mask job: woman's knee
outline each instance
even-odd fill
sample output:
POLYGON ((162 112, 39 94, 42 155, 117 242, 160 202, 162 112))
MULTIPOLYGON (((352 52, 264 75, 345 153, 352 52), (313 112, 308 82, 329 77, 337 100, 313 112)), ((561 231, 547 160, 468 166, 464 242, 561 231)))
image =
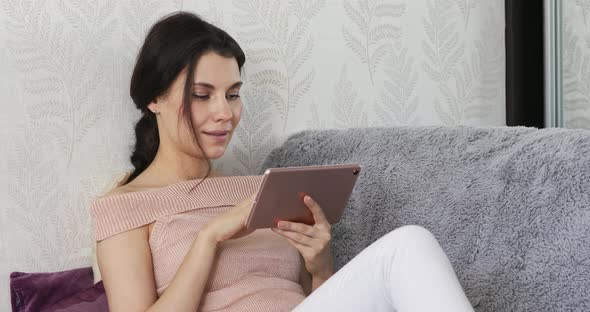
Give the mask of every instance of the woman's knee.
POLYGON ((431 242, 436 240, 433 234, 427 229, 421 226, 417 225, 404 225, 390 232, 387 236, 399 236, 402 240, 416 242, 431 242))

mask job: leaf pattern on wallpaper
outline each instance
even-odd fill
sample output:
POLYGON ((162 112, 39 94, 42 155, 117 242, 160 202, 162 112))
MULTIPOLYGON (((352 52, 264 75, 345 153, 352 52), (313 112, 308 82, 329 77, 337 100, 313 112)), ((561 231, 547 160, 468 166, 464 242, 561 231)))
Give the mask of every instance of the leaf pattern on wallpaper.
POLYGON ((312 100, 311 109, 311 118, 306 123, 307 128, 310 129, 326 129, 327 127, 326 121, 325 119, 320 117, 320 114, 318 110, 318 106, 316 102, 312 100))
POLYGON ((388 49, 394 40, 399 39, 401 32, 399 27, 392 24, 392 19, 397 18, 402 16, 405 10, 405 4, 394 4, 390 1, 380 0, 367 0, 359 1, 345 0, 344 7, 347 16, 352 22, 351 26, 343 26, 342 31, 346 45, 358 56, 363 64, 367 64, 367 67, 371 83, 374 84, 374 79, 375 73, 388 53, 388 49))
POLYGON ((590 50, 582 45, 582 41, 580 37, 575 34, 572 26, 566 24, 563 43, 564 47, 563 62, 564 60, 564 82, 563 86, 564 118, 565 125, 569 128, 590 128, 590 50))
POLYGON ((492 112, 490 110, 493 106, 489 104, 489 100, 494 100, 499 92, 499 87, 501 80, 501 59, 494 48, 486 45, 482 40, 478 40, 475 51, 472 54, 471 59, 463 63, 461 67, 455 74, 455 88, 449 87, 442 87, 441 91, 446 99, 448 106, 446 110, 440 105, 435 106, 440 116, 444 116, 453 124, 459 124, 468 119, 483 119, 492 112))
POLYGON ((220 28, 225 29, 224 24, 224 20, 223 15, 220 11, 216 5, 215 0, 208 0, 208 11, 206 15, 206 17, 207 21, 220 28))
POLYGON ((242 113, 241 122, 234 135, 239 140, 232 147, 232 152, 238 162, 242 166, 238 169, 233 167, 233 175, 257 174, 263 161, 265 156, 269 153, 276 143, 272 135, 273 129, 271 120, 272 118, 272 112, 271 107, 267 103, 275 101, 278 95, 273 89, 267 88, 265 83, 260 80, 253 79, 251 83, 247 81, 246 83, 248 87, 243 89, 244 106, 242 113))
POLYGON ((101 45, 112 33, 115 28, 111 17, 114 10, 114 1, 89 2, 82 5, 78 2, 57 1, 57 10, 62 17, 52 19, 42 1, 20 1, 5 3, 4 9, 7 15, 6 28, 9 36, 7 43, 9 54, 15 61, 17 69, 21 72, 30 100, 27 105, 27 112, 31 118, 39 121, 44 131, 51 131, 54 135, 46 144, 56 144, 61 148, 66 167, 70 166, 75 153, 75 147, 95 124, 101 116, 101 105, 89 105, 91 98, 105 82, 107 75, 98 73, 104 68, 95 60, 100 58, 101 45))
POLYGON ((385 67, 385 78, 380 96, 380 102, 375 104, 376 114, 384 126, 399 125, 411 125, 417 122, 416 112, 419 104, 417 95, 415 93, 416 86, 418 79, 418 74, 413 68, 414 64, 414 60, 412 56, 408 55, 408 48, 403 48, 398 51, 394 51, 387 60, 385 67))
POLYGON ((423 62, 423 68, 433 81, 439 84, 444 84, 451 78, 454 68, 461 58, 464 52, 463 44, 460 41, 459 34, 456 30, 456 19, 455 14, 451 7, 444 1, 440 0, 428 0, 427 5, 428 15, 423 18, 423 22, 428 41, 422 43, 422 48, 427 60, 423 62))
POLYGON ((18 140, 13 140, 3 160, 8 164, 6 168, 26 168, 18 174, 12 174, 10 183, 6 183, 6 194, 15 202, 5 220, 9 221, 11 233, 18 236, 21 246, 17 247, 18 253, 10 256, 19 260, 19 267, 11 267, 10 270, 60 270, 80 265, 81 259, 72 255, 79 247, 81 241, 88 242, 87 231, 80 225, 89 225, 88 212, 76 205, 77 200, 64 201, 63 198, 70 198, 74 195, 66 186, 57 184, 55 164, 51 160, 41 158, 55 153, 52 146, 47 146, 46 141, 53 135, 40 130, 42 125, 31 119, 26 126, 22 126, 18 132, 18 140), (67 211, 67 217, 63 214, 67 211))
POLYGON ((455 0, 455 2, 464 18, 465 22, 465 27, 467 28, 472 10, 476 10, 480 0, 455 0))
POLYGON ((334 112, 335 122, 335 126, 339 128, 348 128, 365 127, 369 125, 367 114, 365 110, 366 106, 363 102, 358 99, 358 96, 351 82, 348 78, 346 65, 344 65, 341 72, 339 81, 334 88, 334 100, 332 104, 332 111, 334 112))
MULTIPOLYGON (((119 52, 125 54, 125 64, 134 64, 138 53, 141 46, 149 29, 155 22, 166 14, 173 10, 180 10, 182 7, 182 0, 175 0, 170 2, 166 2, 155 0, 130 0, 121 2, 123 5, 121 8, 122 38, 125 49, 119 52)), ((132 67, 124 66, 127 69, 132 70, 132 67)), ((132 73, 128 72, 129 81, 132 73)), ((125 90, 127 95, 127 90, 125 90)))
POLYGON ((18 207, 14 207, 8 217, 19 228, 14 230, 23 236, 21 242, 26 241, 19 259, 24 267, 14 269, 41 268, 45 270, 54 270, 77 266, 85 262, 88 254, 80 242, 88 242, 90 218, 86 209, 81 209, 86 201, 81 198, 85 196, 78 188, 78 181, 71 181, 71 176, 78 168, 74 162, 79 157, 86 134, 95 127, 103 114, 101 101, 111 101, 111 94, 104 91, 106 78, 111 72, 96 60, 105 59, 105 44, 114 31, 114 1, 82 2, 8 1, 2 6, 6 16, 7 52, 25 88, 26 99, 22 130, 7 156, 12 168, 23 168, 7 185, 7 193, 18 207))
POLYGON ((275 108, 283 124, 282 131, 286 131, 290 113, 299 103, 303 96, 307 94, 315 77, 315 69, 302 71, 303 66, 310 58, 314 46, 314 42, 308 30, 311 21, 325 4, 325 0, 304 1, 300 0, 292 0, 288 2, 278 1, 269 2, 262 0, 234 0, 234 4, 240 12, 237 16, 235 21, 240 30, 238 32, 244 44, 248 61, 260 68, 271 64, 271 68, 261 70, 253 74, 249 81, 256 82, 265 88, 272 89, 273 94, 271 103, 275 108), (292 18, 284 18, 288 15, 292 18))
POLYGON ((461 124, 470 119, 483 119, 490 114, 490 108, 496 107, 486 102, 496 98, 502 79, 502 54, 497 52, 498 47, 502 46, 502 37, 496 33, 491 32, 495 29, 488 21, 482 31, 469 58, 464 59, 460 64, 459 61, 464 53, 464 46, 459 40, 455 22, 452 18, 452 10, 440 0, 428 1, 428 8, 430 20, 424 19, 425 30, 430 42, 423 42, 423 51, 428 57, 430 62, 423 62, 424 69, 437 85, 444 100, 443 104, 439 98, 435 98, 435 111, 443 123, 447 125, 456 125, 461 124))

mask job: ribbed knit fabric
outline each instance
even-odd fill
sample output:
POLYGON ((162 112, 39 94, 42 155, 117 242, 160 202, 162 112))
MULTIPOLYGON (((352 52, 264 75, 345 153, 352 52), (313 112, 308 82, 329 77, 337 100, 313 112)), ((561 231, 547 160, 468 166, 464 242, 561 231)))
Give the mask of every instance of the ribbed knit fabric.
MULTIPOLYGON (((189 190, 199 183, 201 179, 183 181, 158 189, 126 193, 97 198, 92 201, 90 206, 95 226, 95 237, 98 242, 120 233, 155 222, 149 240, 158 295, 163 293, 173 278, 200 229, 212 218, 230 209, 241 201, 257 191, 262 180, 262 176, 233 176, 229 177, 208 177, 189 194, 189 190)), ((202 300, 201 311, 289 311, 306 298, 298 281, 301 264, 298 251, 282 237, 268 229, 262 229, 242 238, 229 240, 220 245, 202 300)))

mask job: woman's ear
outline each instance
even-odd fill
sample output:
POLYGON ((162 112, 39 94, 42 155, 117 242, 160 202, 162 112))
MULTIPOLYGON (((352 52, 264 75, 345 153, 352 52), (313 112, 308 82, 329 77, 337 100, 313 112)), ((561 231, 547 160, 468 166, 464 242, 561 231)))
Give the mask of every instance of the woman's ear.
POLYGON ((154 99, 150 104, 147 105, 148 109, 155 113, 160 111, 160 105, 158 103, 158 99, 154 99))

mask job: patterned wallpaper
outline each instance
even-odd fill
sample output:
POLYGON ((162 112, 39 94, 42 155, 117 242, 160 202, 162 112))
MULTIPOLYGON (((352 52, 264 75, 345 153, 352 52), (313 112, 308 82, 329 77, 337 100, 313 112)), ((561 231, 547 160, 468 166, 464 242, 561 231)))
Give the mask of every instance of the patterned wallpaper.
POLYGON ((174 1, 2 0, 0 10, 0 91, 4 104, 0 117, 4 130, 0 132, 2 146, 0 215, 0 307, 9 305, 8 274, 12 271, 53 271, 91 265, 91 224, 87 209, 90 199, 101 193, 117 174, 130 168, 128 159, 133 140, 133 123, 140 117, 127 94, 134 59, 148 27, 164 14, 181 9, 193 11, 225 29, 237 39, 246 51, 247 61, 243 75, 245 112, 227 154, 214 165, 225 174, 255 174, 268 152, 290 134, 304 129, 407 125, 505 125, 504 0, 313 0, 269 1, 264 0, 174 1))
POLYGON ((583 128, 590 129, 590 0, 570 0, 562 2, 563 10, 562 20, 563 36, 562 40, 563 48, 563 91, 564 125, 568 128, 583 128))

